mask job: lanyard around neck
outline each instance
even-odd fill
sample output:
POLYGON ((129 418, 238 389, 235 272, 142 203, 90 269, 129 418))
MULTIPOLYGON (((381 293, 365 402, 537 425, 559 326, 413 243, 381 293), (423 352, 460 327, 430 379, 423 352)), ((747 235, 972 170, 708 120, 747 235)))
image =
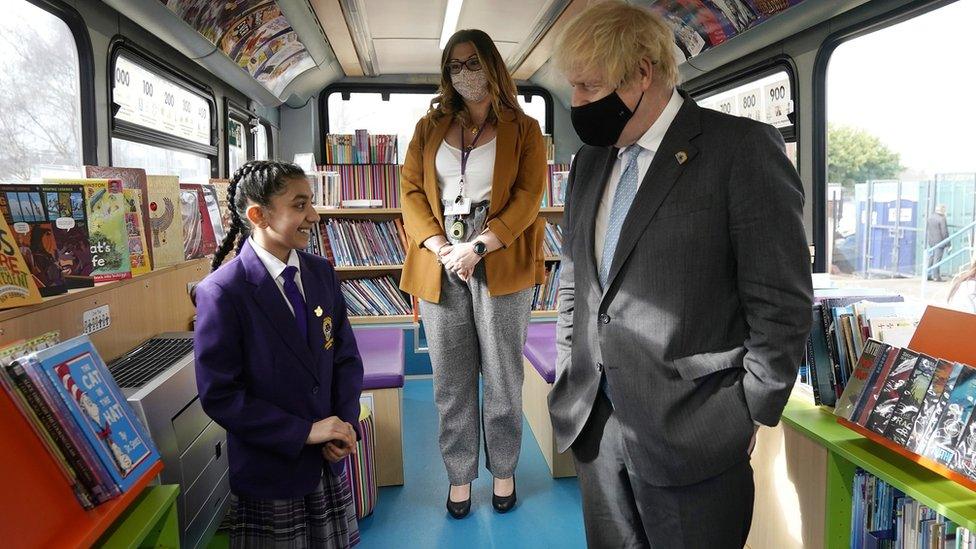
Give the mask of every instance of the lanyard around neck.
POLYGON ((458 200, 462 199, 464 192, 466 165, 471 152, 475 147, 487 124, 486 120, 481 126, 475 136, 469 148, 464 145, 464 136, 465 132, 463 127, 460 128, 461 160, 461 172, 459 186, 459 191, 458 200))

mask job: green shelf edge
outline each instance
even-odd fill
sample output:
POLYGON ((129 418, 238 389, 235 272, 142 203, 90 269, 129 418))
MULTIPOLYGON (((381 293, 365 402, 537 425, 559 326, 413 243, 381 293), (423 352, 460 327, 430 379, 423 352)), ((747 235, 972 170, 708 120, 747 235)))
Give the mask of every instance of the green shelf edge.
POLYGON ((831 453, 873 474, 901 490, 908 495, 958 524, 971 530, 976 530, 976 492, 936 473, 888 449, 837 423, 835 416, 827 410, 797 399, 791 399, 784 410, 783 419, 785 423, 826 448, 831 453))
MULTIPOLYGON (((148 537, 165 526, 160 524, 166 520, 176 520, 176 502, 179 491, 179 485, 157 485, 147 487, 139 497, 106 533, 97 545, 106 548, 121 548, 140 547, 148 537), (167 517, 167 513, 172 513, 172 517, 167 517)), ((179 547, 179 532, 177 524, 174 532, 163 532, 161 543, 153 544, 158 547, 179 547), (176 534, 175 545, 167 538, 166 534, 176 534)))

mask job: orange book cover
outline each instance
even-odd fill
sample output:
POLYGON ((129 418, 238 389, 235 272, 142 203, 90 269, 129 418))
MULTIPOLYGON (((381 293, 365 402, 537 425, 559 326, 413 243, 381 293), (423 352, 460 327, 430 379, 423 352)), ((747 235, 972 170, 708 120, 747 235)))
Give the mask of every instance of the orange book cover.
POLYGON ((26 263, 13 237, 11 230, 3 216, 0 216, 0 309, 4 309, 39 303, 42 299, 37 286, 26 263))

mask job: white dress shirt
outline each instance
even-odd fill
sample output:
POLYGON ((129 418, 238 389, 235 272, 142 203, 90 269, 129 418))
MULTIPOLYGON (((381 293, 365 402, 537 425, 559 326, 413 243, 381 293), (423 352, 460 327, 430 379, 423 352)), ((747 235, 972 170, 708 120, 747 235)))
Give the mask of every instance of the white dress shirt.
MULTIPOLYGON (((669 101, 659 117, 652 125, 634 144, 642 148, 637 160, 638 170, 638 179, 638 191, 657 151, 660 147, 665 135, 675 118, 683 102, 683 99, 675 88, 669 101)), ((624 153, 625 149, 619 149, 617 159, 611 172, 597 210, 594 229, 594 255, 598 271, 602 258, 610 212, 616 190, 620 180, 625 160, 624 153)))
POLYGON ((283 272, 287 266, 294 266, 298 269, 294 277, 295 282, 304 299, 305 295, 301 279, 301 270, 300 261, 297 253, 294 249, 290 251, 287 263, 284 263, 272 254, 259 245, 252 237, 250 243, 254 251, 277 285, 279 290, 289 309, 294 316, 294 310, 284 291, 284 281, 283 272))

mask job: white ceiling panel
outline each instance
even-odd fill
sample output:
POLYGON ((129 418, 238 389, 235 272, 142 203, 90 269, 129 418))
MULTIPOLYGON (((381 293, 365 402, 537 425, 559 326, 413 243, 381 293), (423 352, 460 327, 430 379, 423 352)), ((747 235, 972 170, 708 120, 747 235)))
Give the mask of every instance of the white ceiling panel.
POLYGON ((370 33, 374 39, 409 38, 439 39, 443 23, 447 0, 362 0, 365 4, 368 23, 370 33))
POLYGON ((464 0, 459 20, 459 28, 474 28, 483 30, 487 33, 496 41, 519 43, 525 39, 552 0, 464 0))
POLYGON ((439 39, 418 39, 414 40, 402 39, 378 39, 373 41, 379 73, 385 74, 437 73, 440 61, 439 39))

